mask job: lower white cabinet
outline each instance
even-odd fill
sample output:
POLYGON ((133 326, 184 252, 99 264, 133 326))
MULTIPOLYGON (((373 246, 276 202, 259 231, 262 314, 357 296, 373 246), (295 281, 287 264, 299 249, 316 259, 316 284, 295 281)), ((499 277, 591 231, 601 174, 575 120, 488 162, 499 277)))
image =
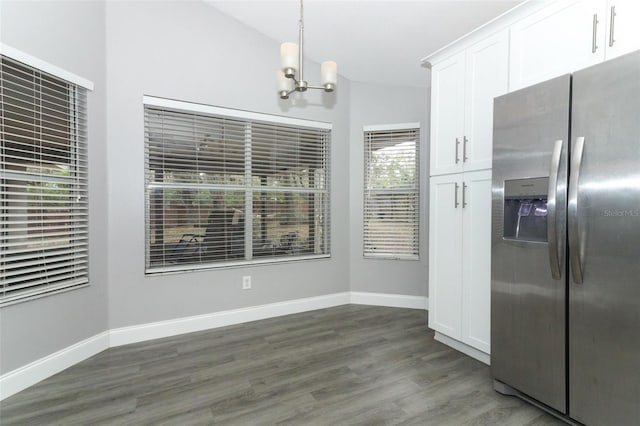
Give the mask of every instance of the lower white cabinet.
POLYGON ((490 272, 491 232, 491 170, 480 171, 431 177, 430 185, 429 242, 429 327, 442 334, 486 354, 490 353, 490 272))

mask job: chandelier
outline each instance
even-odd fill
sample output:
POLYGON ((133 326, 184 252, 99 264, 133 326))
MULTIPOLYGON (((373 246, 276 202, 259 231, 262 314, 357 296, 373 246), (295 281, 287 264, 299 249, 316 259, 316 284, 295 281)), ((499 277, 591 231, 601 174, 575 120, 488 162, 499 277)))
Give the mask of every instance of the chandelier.
POLYGON ((299 39, 299 44, 288 42, 282 43, 280 48, 281 58, 281 68, 277 73, 278 89, 278 93, 281 99, 288 99, 291 94, 295 92, 304 92, 309 89, 321 89, 327 92, 331 92, 336 89, 337 79, 337 64, 333 61, 326 61, 321 63, 321 86, 316 86, 310 85, 304 80, 303 67, 303 38, 304 34, 303 11, 303 1, 300 0, 299 39))

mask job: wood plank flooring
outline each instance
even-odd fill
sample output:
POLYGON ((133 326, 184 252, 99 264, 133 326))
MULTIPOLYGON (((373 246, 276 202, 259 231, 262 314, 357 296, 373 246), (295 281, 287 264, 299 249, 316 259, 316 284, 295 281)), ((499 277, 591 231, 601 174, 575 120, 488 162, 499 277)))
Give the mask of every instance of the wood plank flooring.
POLYGON ((351 305, 337 307, 112 348, 70 368, 0 403, 0 425, 119 425, 142 424, 165 425, 226 424, 235 425, 523 425, 557 425, 561 423, 534 407, 515 398, 502 396, 493 391, 488 367, 435 341, 432 332, 426 328, 426 312, 419 310, 351 305))

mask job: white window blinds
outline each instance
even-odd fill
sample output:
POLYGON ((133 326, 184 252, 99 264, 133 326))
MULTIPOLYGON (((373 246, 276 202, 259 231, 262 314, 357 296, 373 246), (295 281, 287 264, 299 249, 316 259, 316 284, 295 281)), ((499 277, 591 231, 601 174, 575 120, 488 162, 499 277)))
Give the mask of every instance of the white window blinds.
POLYGON ((1 202, 0 235, 0 304, 4 305, 81 285, 88 283, 88 210, 87 185, 86 89, 3 55, 0 58, 0 104, 1 108, 0 183, 1 202))
POLYGON ((146 272, 151 273, 196 269, 239 263, 298 259, 328 255, 330 246, 329 227, 329 153, 330 129, 326 127, 313 127, 314 122, 303 122, 274 116, 275 123, 268 121, 271 116, 174 101, 175 107, 166 107, 166 100, 148 97, 145 103, 146 232, 146 272))
POLYGON ((364 135, 365 174, 364 191, 364 257, 400 258, 417 259, 419 254, 419 125, 406 125, 397 125, 385 127, 365 128, 364 135))

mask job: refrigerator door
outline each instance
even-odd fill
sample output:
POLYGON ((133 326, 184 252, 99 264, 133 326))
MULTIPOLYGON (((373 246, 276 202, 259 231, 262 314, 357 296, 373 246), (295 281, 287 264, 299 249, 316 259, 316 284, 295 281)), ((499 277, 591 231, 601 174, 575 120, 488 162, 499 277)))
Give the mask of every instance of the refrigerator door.
POLYGON ((573 145, 569 208, 569 231, 571 266, 569 305, 569 396, 571 417, 587 425, 638 425, 640 421, 640 52, 636 52, 575 73, 573 79, 572 132, 573 145))
POLYGON ((493 378, 561 412, 566 413, 566 212, 566 197, 571 76, 566 75, 543 83, 496 98, 494 104, 494 146, 492 200, 492 262, 491 365, 493 378))

